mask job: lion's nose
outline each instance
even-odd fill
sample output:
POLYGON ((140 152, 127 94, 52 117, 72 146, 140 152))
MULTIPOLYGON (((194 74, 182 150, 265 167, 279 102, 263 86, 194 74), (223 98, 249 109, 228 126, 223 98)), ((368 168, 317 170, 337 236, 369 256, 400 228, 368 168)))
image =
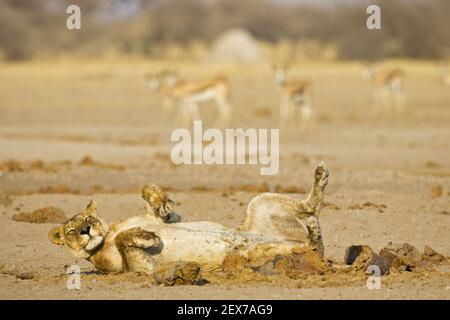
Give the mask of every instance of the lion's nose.
POLYGON ((86 226, 82 228, 80 232, 81 235, 85 235, 83 234, 89 235, 90 230, 90 226, 86 226))

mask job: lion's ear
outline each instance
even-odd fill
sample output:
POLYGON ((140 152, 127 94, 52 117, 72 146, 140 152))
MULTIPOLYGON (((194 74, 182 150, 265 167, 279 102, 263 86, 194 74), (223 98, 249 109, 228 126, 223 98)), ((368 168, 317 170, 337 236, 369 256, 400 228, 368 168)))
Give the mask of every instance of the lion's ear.
POLYGON ((51 242, 57 245, 62 245, 64 244, 63 233, 63 228, 62 226, 58 226, 51 229, 48 234, 48 237, 51 242))
POLYGON ((92 216, 97 216, 97 206, 95 201, 91 200, 87 206, 86 205, 85 213, 92 216))

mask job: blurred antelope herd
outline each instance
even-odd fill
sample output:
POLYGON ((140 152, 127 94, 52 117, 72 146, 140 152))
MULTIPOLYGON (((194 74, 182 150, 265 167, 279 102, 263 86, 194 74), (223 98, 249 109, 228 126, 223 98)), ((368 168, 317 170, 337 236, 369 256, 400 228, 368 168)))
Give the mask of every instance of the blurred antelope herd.
MULTIPOLYGON (((203 102, 212 101, 217 113, 216 125, 223 127, 229 125, 232 119, 232 102, 230 98, 231 82, 225 75, 217 75, 199 80, 181 78, 176 71, 165 69, 151 74, 145 74, 145 78, 152 93, 159 94, 162 100, 163 116, 173 124, 180 123, 187 126, 193 121, 202 119, 199 109, 198 104, 203 102)), ((274 80, 273 88, 277 91, 279 101, 278 124, 279 128, 291 128, 306 132, 310 130, 314 124, 315 112, 313 94, 313 81, 307 77, 295 78, 289 77, 288 73, 293 70, 295 64, 292 58, 275 60, 267 64, 273 74, 274 80)), ((367 82, 371 92, 369 110, 372 115, 382 117, 397 116, 404 117, 407 113, 407 104, 408 92, 407 88, 408 74, 405 68, 399 67, 386 66, 382 63, 365 64, 361 71, 362 78, 367 82)), ((436 66, 436 84, 450 88, 450 77, 447 62, 438 62, 436 66)))

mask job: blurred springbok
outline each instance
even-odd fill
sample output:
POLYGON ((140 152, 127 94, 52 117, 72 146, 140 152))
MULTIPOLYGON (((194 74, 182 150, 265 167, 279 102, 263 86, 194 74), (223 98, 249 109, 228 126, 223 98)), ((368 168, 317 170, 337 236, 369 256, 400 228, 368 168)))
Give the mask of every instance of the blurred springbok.
POLYGON ((290 68, 289 62, 285 62, 283 63, 273 63, 272 67, 275 77, 275 82, 278 88, 280 99, 280 127, 287 127, 289 123, 289 118, 293 117, 295 124, 299 124, 301 129, 308 129, 311 125, 313 113, 312 106, 312 85, 309 79, 286 80, 286 74, 290 68), (297 111, 300 117, 299 121, 297 120, 298 116, 296 116, 297 111))
POLYGON ((404 71, 398 68, 388 68, 382 69, 377 65, 373 65, 369 66, 366 66, 363 72, 363 77, 371 81, 373 87, 372 96, 372 108, 378 112, 382 108, 384 109, 394 107, 396 112, 401 113, 404 111, 405 91, 405 75, 404 71))
POLYGON ((438 65, 437 72, 440 80, 442 84, 446 86, 450 86, 450 76, 447 65, 443 63, 442 63, 438 65))
POLYGON ((217 108, 220 115, 218 121, 221 126, 226 126, 229 122, 231 114, 231 108, 228 99, 230 88, 228 80, 222 76, 207 80, 193 81, 181 80, 176 73, 171 71, 165 71, 152 76, 147 76, 151 90, 159 92, 163 98, 163 105, 164 109, 172 108, 173 105, 177 105, 185 123, 190 123, 195 120, 202 120, 198 108, 198 103, 202 102, 213 101, 217 108))
POLYGON ((175 102, 173 98, 169 89, 170 85, 167 85, 168 80, 175 82, 171 78, 172 72, 167 70, 154 74, 145 74, 145 79, 149 86, 150 91, 153 93, 158 93, 162 98, 163 114, 164 118, 171 117, 171 112, 174 106, 175 102))

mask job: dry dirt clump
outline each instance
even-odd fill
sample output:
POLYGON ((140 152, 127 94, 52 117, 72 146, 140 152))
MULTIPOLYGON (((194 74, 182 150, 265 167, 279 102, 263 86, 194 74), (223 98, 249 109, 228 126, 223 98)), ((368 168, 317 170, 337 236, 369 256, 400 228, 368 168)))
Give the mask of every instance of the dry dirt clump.
MULTIPOLYGON (((70 160, 66 160, 50 162, 45 162, 39 159, 38 160, 28 161, 7 160, 0 163, 0 170, 7 172, 26 172, 31 171, 54 172, 59 172, 65 170, 70 170, 74 168, 74 164, 70 160)), ((85 156, 78 162, 77 166, 88 166, 106 169, 121 171, 125 170, 127 168, 123 165, 118 164, 104 163, 95 161, 89 156, 85 156)))
POLYGON ((38 193, 49 193, 68 194, 78 194, 81 192, 78 190, 72 189, 69 187, 65 185, 56 185, 54 186, 47 186, 43 187, 38 190, 38 193))
POLYGON ((376 204, 369 201, 366 202, 362 204, 357 204, 349 206, 348 209, 352 210, 354 209, 358 209, 360 210, 366 208, 374 208, 378 210, 378 212, 383 213, 384 211, 387 207, 385 204, 376 204))
POLYGON ((22 172, 35 171, 54 172, 58 172, 62 170, 66 170, 71 168, 72 164, 70 160, 57 161, 53 162, 45 162, 39 159, 38 160, 28 161, 7 160, 0 163, 0 170, 7 172, 22 172))
POLYGON ((198 192, 205 192, 212 191, 212 189, 207 187, 203 185, 198 185, 200 186, 195 186, 191 187, 191 191, 198 192))
POLYGON ((307 192, 307 190, 301 187, 297 186, 282 186, 277 184, 275 187, 275 192, 278 193, 291 193, 306 194, 307 192))
POLYGON ((332 210, 340 210, 340 207, 334 203, 328 202, 323 202, 322 207, 324 208, 328 208, 332 210))
POLYGON ((430 160, 431 161, 427 161, 425 164, 425 167, 432 168, 440 168, 441 166, 440 164, 430 160))
POLYGON ((15 276, 17 279, 24 280, 30 280, 35 278, 36 274, 32 272, 24 270, 22 268, 11 265, 5 264, 1 264, 0 267, 0 274, 5 275, 15 276))
POLYGON ((327 261, 320 257, 319 253, 313 249, 305 248, 307 249, 298 250, 288 255, 279 255, 269 258, 262 258, 255 261, 237 254, 231 254, 226 256, 221 266, 221 271, 225 273, 238 275, 244 270, 268 276, 275 275, 284 275, 292 279, 301 278, 307 275, 322 275, 331 270, 330 266, 327 261))
POLYGON ((430 247, 431 246, 426 245, 424 248, 424 252, 422 256, 422 258, 429 261, 440 262, 444 262, 446 259, 446 257, 441 254, 440 254, 430 247))
POLYGON ((49 206, 51 207, 46 207, 38 209, 30 213, 18 213, 13 216, 13 220, 22 222, 37 223, 64 223, 68 219, 64 212, 60 208, 49 206))
POLYGON ((241 255, 237 254, 230 254, 225 257, 223 261, 222 260, 221 271, 222 271, 226 273, 230 273, 234 272, 241 271, 244 269, 249 267, 249 260, 245 257, 241 255))
POLYGON ((436 184, 431 187, 431 197, 433 198, 437 198, 441 197, 445 194, 445 190, 443 186, 438 184, 436 184))
POLYGON ((447 260, 447 258, 438 253, 429 246, 425 246, 424 252, 422 253, 416 248, 408 243, 400 244, 394 244, 390 243, 377 254, 373 251, 371 247, 366 245, 352 245, 346 249, 344 260, 345 264, 350 265, 353 270, 366 270, 371 265, 377 265, 380 269, 382 275, 404 271, 417 271, 430 269, 433 270, 433 266, 447 260))
POLYGON ((24 171, 25 170, 23 165, 21 162, 14 160, 9 160, 2 162, 0 165, 1 170, 8 172, 20 171, 24 171))
POLYGON ((306 275, 321 275, 330 270, 330 266, 319 255, 316 251, 308 250, 305 251, 285 256, 278 256, 264 265, 259 271, 263 273, 274 274, 284 274, 293 279, 301 278, 306 275))
POLYGON ((269 108, 259 108, 254 111, 254 115, 257 117, 262 118, 268 118, 272 116, 272 110, 269 108))
POLYGON ((167 264, 160 267, 155 271, 153 275, 155 280, 157 284, 162 285, 168 286, 187 285, 200 285, 206 282, 202 279, 202 273, 199 264, 194 262, 175 262, 173 263, 167 264))
POLYGON ((8 194, 1 190, 0 191, 0 205, 7 207, 11 205, 12 203, 12 199, 8 194))
POLYGON ((303 194, 307 193, 307 190, 301 187, 293 186, 282 186, 278 184, 271 188, 267 182, 263 182, 259 184, 244 184, 240 186, 236 187, 235 186, 231 186, 223 190, 225 192, 237 192, 260 193, 271 192, 284 193, 298 193, 303 194))
POLYGON ((232 192, 233 191, 237 191, 253 193, 262 193, 271 191, 269 185, 265 182, 262 183, 258 185, 250 184, 245 184, 240 187, 236 189, 232 187, 230 188, 232 192))
POLYGON ((271 188, 267 182, 262 182, 259 184, 243 184, 239 186, 226 186, 223 188, 218 188, 210 187, 203 185, 192 186, 189 191, 200 192, 209 192, 218 191, 222 192, 222 196, 226 197, 230 194, 238 192, 257 193, 273 192, 280 193, 292 193, 305 194, 309 191, 304 188, 297 186, 282 186, 278 184, 271 188))
POLYGON ((88 166, 100 168, 104 169, 108 169, 122 171, 126 169, 127 168, 123 165, 107 163, 98 162, 93 160, 90 156, 84 156, 77 165, 82 166, 88 166))
POLYGON ((381 250, 379 254, 375 253, 370 246, 362 245, 355 245, 347 248, 345 259, 347 265, 341 265, 322 258, 316 250, 309 248, 301 248, 287 255, 279 255, 272 257, 249 258, 234 252, 226 256, 218 270, 202 273, 198 264, 194 262, 178 262, 162 266, 154 274, 154 280, 156 284, 169 286, 182 285, 199 285, 208 283, 217 284, 241 284, 270 283, 287 287, 337 287, 351 284, 358 285, 363 284, 367 279, 366 271, 369 265, 379 265, 382 275, 391 274, 389 280, 403 279, 405 275, 414 275, 420 278, 422 271, 431 272, 437 272, 431 267, 448 259, 427 246, 422 254, 414 247, 406 243, 401 245, 394 245, 390 244, 381 250))
POLYGON ((352 245, 346 249, 344 260, 345 264, 351 265, 353 270, 366 270, 371 265, 377 265, 380 269, 381 275, 385 275, 389 272, 390 266, 385 258, 384 259, 379 255, 374 252, 370 246, 362 245, 352 245))
POLYGON ((334 287, 352 284, 358 285, 363 284, 366 280, 367 276, 364 271, 353 270, 347 266, 334 265, 333 262, 322 258, 317 251, 310 248, 302 248, 287 255, 280 255, 253 260, 247 258, 241 255, 234 253, 226 256, 219 270, 213 272, 205 273, 205 277, 211 284, 235 284, 239 285, 243 284, 268 283, 289 288, 334 287))

